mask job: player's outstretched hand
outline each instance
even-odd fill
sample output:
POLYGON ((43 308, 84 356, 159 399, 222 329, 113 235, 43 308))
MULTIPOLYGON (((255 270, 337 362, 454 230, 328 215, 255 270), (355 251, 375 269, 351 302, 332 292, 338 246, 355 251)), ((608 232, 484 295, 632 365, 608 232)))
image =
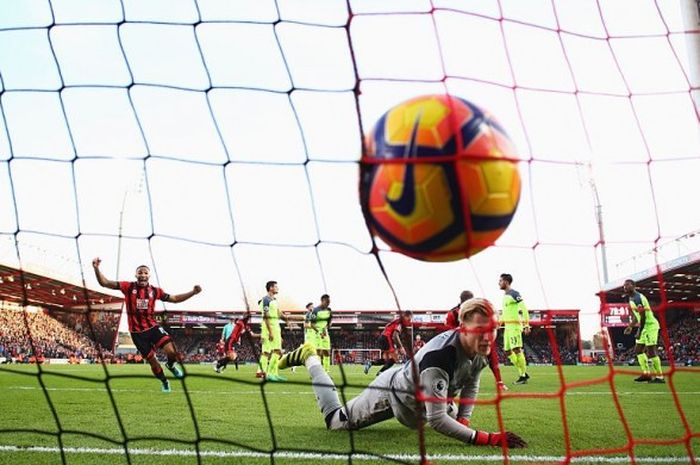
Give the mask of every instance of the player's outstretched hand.
POLYGON ((502 433, 500 432, 489 433, 477 430, 474 442, 477 445, 501 446, 503 441, 510 448, 520 448, 527 447, 527 442, 517 434, 507 431, 502 433))
POLYGON ((527 447, 527 442, 517 434, 512 432, 505 432, 505 436, 506 442, 509 448, 523 448, 527 447))
POLYGON ((201 286, 199 285, 195 285, 193 288, 194 293, 197 294, 201 292, 202 290, 201 286))
POLYGON ((498 381, 496 385, 499 392, 504 392, 509 390, 509 389, 506 384, 502 381, 498 381))
POLYGON ((98 268, 99 267, 101 263, 101 259, 98 257, 97 257, 92 260, 92 265, 94 268, 98 268))

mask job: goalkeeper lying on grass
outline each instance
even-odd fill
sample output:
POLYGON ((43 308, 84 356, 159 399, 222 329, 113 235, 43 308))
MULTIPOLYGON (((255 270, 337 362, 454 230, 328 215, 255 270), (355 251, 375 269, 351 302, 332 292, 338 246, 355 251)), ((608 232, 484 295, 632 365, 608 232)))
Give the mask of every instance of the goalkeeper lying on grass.
POLYGON ((383 372, 358 396, 351 400, 345 406, 340 402, 334 383, 323 368, 312 344, 306 343, 297 349, 283 356, 279 363, 281 369, 304 364, 311 375, 313 388, 328 429, 335 430, 356 430, 395 417, 403 425, 413 428, 417 428, 419 407, 423 409, 423 417, 429 426, 441 433, 469 444, 499 446, 505 444, 511 448, 527 447, 527 443, 517 434, 510 432, 484 432, 470 428, 470 418, 478 391, 481 371, 488 365, 488 357, 495 344, 497 323, 492 304, 486 299, 469 299, 461 305, 459 316, 459 328, 442 333, 430 340, 412 359, 402 365, 383 372), (456 412, 452 405, 452 398, 459 393, 460 405, 456 412), (413 363, 420 388, 417 394, 413 363))

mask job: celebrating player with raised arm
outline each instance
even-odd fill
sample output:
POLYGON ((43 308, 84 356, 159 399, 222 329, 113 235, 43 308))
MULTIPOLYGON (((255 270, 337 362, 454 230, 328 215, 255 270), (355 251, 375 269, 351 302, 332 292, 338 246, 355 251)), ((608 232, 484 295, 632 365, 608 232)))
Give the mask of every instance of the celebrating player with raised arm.
POLYGON ((129 330, 133 341, 137 349, 149 363, 154 376, 162 382, 162 392, 171 392, 171 387, 155 355, 157 350, 161 349, 165 352, 167 359, 166 366, 176 378, 181 378, 185 375, 182 370, 175 365, 178 360, 178 355, 174 345, 168 333, 155 320, 154 308, 156 300, 173 303, 180 303, 201 292, 201 287, 196 284, 190 292, 175 295, 171 295, 159 288, 149 284, 150 274, 150 269, 144 265, 137 267, 135 276, 137 280, 132 282, 107 280, 100 270, 101 258, 94 258, 92 264, 98 283, 102 286, 110 289, 119 290, 124 294, 129 330))
POLYGON ((460 327, 440 334, 431 339, 412 359, 397 367, 384 371, 358 396, 343 405, 332 381, 323 368, 312 344, 306 343, 280 360, 280 368, 302 365, 306 366, 312 379, 312 386, 328 430, 357 430, 394 417, 405 426, 416 429, 420 418, 424 418, 430 427, 443 434, 468 444, 498 446, 506 446, 512 448, 525 447, 528 443, 515 433, 504 431, 490 433, 470 428, 470 420, 479 387, 480 372, 488 365, 487 359, 495 344, 497 321, 491 303, 484 299, 470 299, 463 304, 460 313, 460 327), (454 411, 452 400, 459 393, 460 407, 454 411), (422 396, 417 398, 417 389, 422 390, 422 396))

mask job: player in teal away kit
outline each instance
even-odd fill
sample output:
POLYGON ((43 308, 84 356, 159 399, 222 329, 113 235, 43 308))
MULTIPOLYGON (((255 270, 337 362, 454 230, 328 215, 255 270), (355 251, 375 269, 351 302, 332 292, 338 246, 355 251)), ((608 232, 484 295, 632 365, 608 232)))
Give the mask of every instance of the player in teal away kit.
POLYGON ((632 279, 626 279, 623 289, 629 300, 629 305, 632 313, 632 317, 629 325, 625 330, 625 334, 630 334, 636 327, 636 340, 635 350, 638 362, 642 370, 642 375, 634 380, 638 382, 665 383, 662 372, 660 358, 657 352, 657 343, 660 326, 658 321, 654 315, 647 298, 636 290, 635 283, 632 279), (649 374, 648 361, 651 361, 655 375, 654 378, 649 374))
POLYGON ((513 277, 509 274, 505 273, 500 275, 499 285, 500 289, 504 291, 503 306, 500 322, 504 325, 504 352, 511 362, 518 369, 519 377, 513 384, 526 384, 530 377, 527 372, 527 364, 523 349, 522 334, 529 335, 530 331, 528 311, 519 292, 511 288, 513 277))

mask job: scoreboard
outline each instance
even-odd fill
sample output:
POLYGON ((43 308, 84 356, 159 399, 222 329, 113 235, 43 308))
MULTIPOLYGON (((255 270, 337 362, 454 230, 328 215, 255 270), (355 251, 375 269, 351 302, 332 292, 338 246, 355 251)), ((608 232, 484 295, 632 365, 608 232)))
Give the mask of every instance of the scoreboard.
POLYGON ((622 304, 603 304, 600 311, 601 317, 601 325, 604 327, 619 327, 628 326, 630 319, 630 313, 628 303, 622 304))

